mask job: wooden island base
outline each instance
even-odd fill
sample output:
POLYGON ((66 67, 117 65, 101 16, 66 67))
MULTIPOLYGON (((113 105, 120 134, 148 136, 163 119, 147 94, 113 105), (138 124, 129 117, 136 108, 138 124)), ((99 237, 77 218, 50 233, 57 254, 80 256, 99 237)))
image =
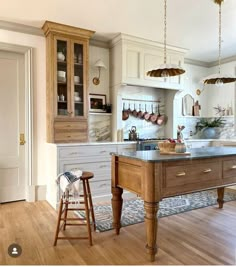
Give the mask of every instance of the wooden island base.
POLYGON ((157 239, 158 221, 157 214, 159 207, 159 202, 164 198, 172 196, 176 196, 188 193, 216 188, 218 196, 217 200, 219 208, 223 208, 224 191, 224 187, 231 185, 236 183, 236 149, 234 156, 225 156, 219 157, 195 159, 191 156, 191 160, 187 159, 183 160, 167 161, 145 161, 141 159, 116 155, 112 155, 112 198, 113 220, 113 226, 117 235, 119 235, 121 226, 122 203, 123 203, 122 197, 123 189, 133 192, 140 196, 144 201, 146 236, 147 242, 146 247, 148 259, 155 262, 155 256, 158 250, 157 245, 157 239))

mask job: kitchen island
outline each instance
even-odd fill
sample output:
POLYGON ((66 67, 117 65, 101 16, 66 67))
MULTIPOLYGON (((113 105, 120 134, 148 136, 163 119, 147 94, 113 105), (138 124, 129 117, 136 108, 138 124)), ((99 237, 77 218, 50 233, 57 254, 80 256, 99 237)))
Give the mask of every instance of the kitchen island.
POLYGON ((139 195, 144 201, 145 216, 146 236, 147 242, 146 247, 149 260, 154 262, 157 251, 157 245, 156 241, 157 237, 158 220, 157 215, 160 201, 164 198, 172 196, 177 196, 182 194, 216 188, 218 195, 218 200, 219 208, 223 208, 224 187, 235 184, 236 182, 236 148, 230 147, 209 147, 205 148, 198 148, 189 150, 191 155, 162 155, 157 151, 142 151, 122 153, 112 153, 112 194, 113 226, 118 236, 121 226, 120 221, 122 210, 122 194, 124 189, 139 195))

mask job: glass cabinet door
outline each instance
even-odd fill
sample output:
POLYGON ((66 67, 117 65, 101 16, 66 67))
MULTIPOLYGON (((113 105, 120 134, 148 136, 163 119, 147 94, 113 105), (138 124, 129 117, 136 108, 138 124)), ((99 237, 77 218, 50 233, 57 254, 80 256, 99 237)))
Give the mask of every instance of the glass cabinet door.
POLYGON ((74 107, 74 116, 84 116, 84 75, 83 48, 83 44, 73 43, 73 72, 72 72, 74 75, 73 79, 74 89, 73 103, 74 107))
POLYGON ((57 61, 56 59, 57 65, 56 63, 57 69, 56 75, 57 85, 57 115, 60 116, 68 116, 68 105, 69 101, 68 88, 68 60, 67 55, 68 57, 68 42, 65 40, 56 40, 57 54, 57 61))

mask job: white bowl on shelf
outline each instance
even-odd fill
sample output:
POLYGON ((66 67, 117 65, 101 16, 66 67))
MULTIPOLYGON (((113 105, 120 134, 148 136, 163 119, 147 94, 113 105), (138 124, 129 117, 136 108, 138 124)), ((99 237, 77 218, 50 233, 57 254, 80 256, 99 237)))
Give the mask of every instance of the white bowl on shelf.
POLYGON ((81 101, 81 97, 79 96, 74 96, 74 100, 77 102, 80 102, 81 101))
POLYGON ((78 76, 74 76, 74 81, 75 83, 79 83, 80 81, 80 77, 78 76))
POLYGON ((64 71, 57 71, 57 74, 58 78, 65 78, 66 76, 66 72, 64 71))

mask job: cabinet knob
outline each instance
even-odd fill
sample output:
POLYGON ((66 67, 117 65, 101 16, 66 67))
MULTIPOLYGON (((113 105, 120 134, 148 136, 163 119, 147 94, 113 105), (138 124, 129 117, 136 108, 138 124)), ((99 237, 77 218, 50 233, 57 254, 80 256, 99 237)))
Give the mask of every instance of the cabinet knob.
POLYGON ((177 177, 184 176, 187 174, 184 172, 178 172, 176 175, 177 177))
POLYGON ((212 171, 210 168, 208 169, 206 169, 202 172, 204 173, 208 173, 212 171))
POLYGON ((232 169, 236 169, 236 165, 234 165, 230 168, 232 169))

